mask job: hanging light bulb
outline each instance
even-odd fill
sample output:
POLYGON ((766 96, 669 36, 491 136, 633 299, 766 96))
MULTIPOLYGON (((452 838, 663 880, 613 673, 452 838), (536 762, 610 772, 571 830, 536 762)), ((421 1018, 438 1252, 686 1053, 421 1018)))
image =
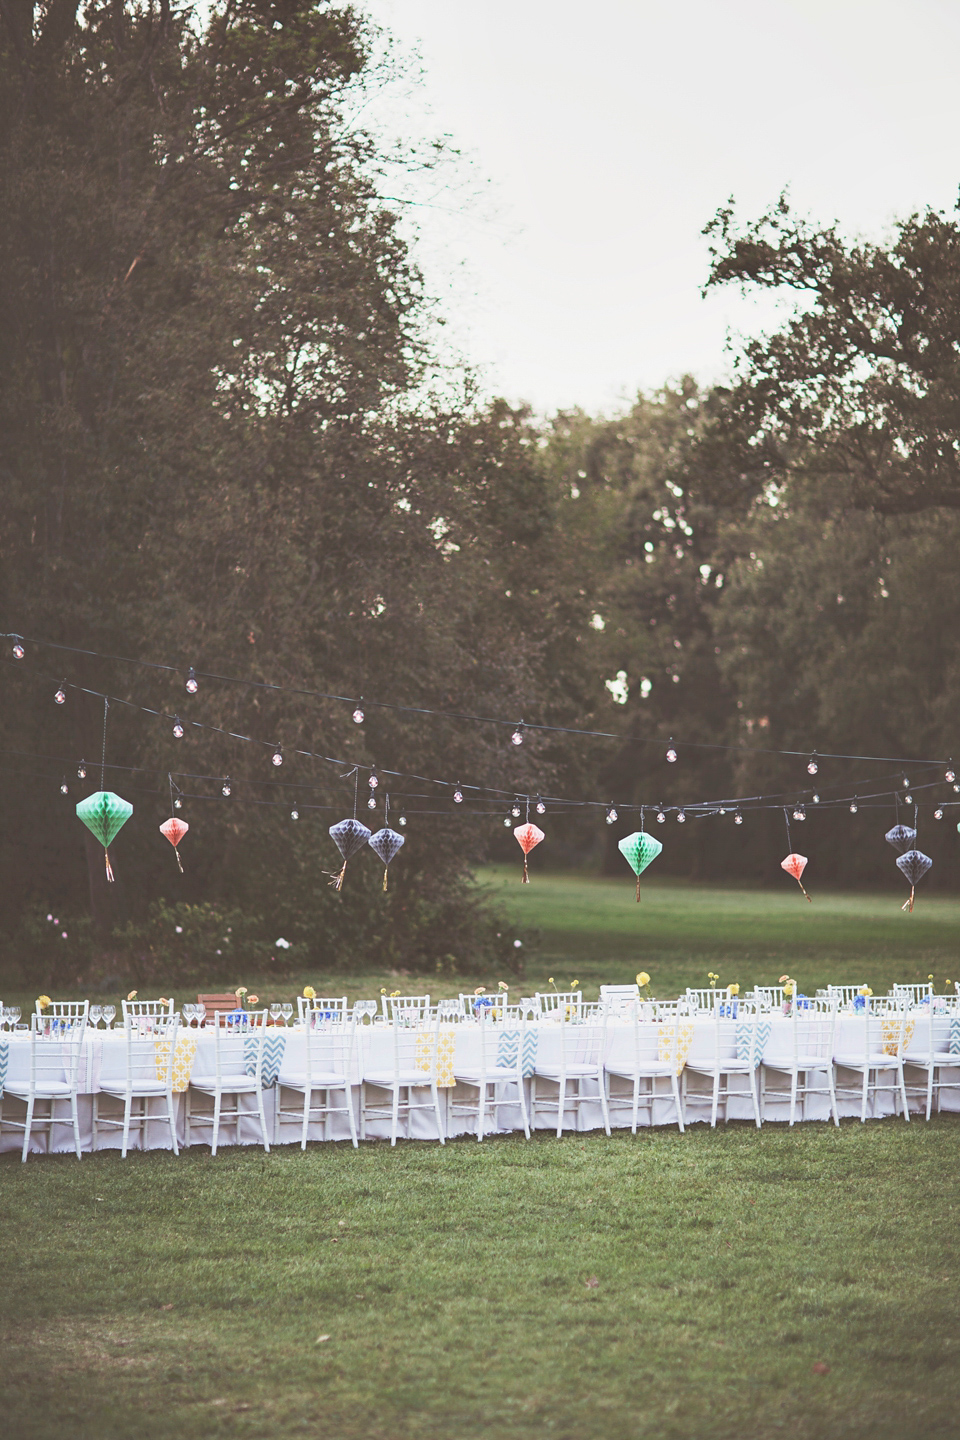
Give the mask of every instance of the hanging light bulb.
POLYGON ((222 783, 221 790, 223 796, 228 798, 231 794, 231 784, 230 777, 225 777, 222 783))
POLYGON ((681 808, 677 816, 677 822, 681 824, 686 823, 686 818, 685 811, 681 808))
POLYGON ((913 799, 912 794, 908 793, 904 795, 904 804, 909 805, 913 803, 913 799))
POLYGON ((955 793, 960 793, 960 782, 955 782, 952 787, 955 793))
POLYGON ((183 724, 179 716, 175 716, 172 730, 173 736, 178 739, 182 738, 184 734, 184 729, 183 724))
POLYGON ((375 795, 372 792, 367 802, 367 807, 372 810, 376 809, 377 803, 375 795))
POLYGON ((514 746, 518 746, 522 745, 524 739, 523 730, 524 728, 522 720, 516 727, 511 735, 511 742, 514 746))
POLYGON ((849 808, 851 814, 856 814, 858 811, 858 806, 857 799, 856 795, 851 802, 849 808))
POLYGON ((546 813, 546 804, 538 797, 536 805, 536 812, 541 815, 546 813))
POLYGON ((25 651, 20 637, 14 637, 14 642, 12 648, 12 652, 16 660, 22 660, 24 657, 25 651))
POLYGON ((511 813, 514 818, 520 818, 521 813, 521 809, 519 804, 514 803, 511 809, 511 813))
POLYGON ((800 822, 805 821, 806 817, 805 809, 802 804, 798 809, 796 817, 800 822))
POLYGON ((820 804, 820 794, 815 792, 812 797, 813 804, 820 804))
POLYGON ((793 812, 792 819, 799 821, 801 818, 801 812, 799 807, 795 807, 793 812))
POLYGON ((678 758, 676 749, 674 747, 672 736, 668 743, 668 747, 665 753, 665 759, 667 763, 676 763, 678 758))
POLYGON ((808 774, 812 776, 818 774, 818 769, 817 752, 813 752, 808 761, 806 769, 808 774))
POLYGON ((59 705, 64 705, 66 698, 66 693, 64 688, 65 682, 64 682, 58 687, 54 697, 55 703, 59 705))
POLYGON ((743 821, 743 817, 739 811, 736 811, 734 818, 734 823, 738 825, 742 825, 743 821))
POLYGON ((60 786, 60 793, 66 796, 69 792, 69 790, 65 775, 60 786))
POLYGON ((463 795, 459 785, 457 785, 453 795, 453 802, 458 805, 463 803, 463 795))
POLYGON ((903 778, 903 788, 907 791, 910 787, 910 783, 908 778, 905 775, 903 778))
POLYGON ((86 771, 85 762, 81 759, 77 772, 78 778, 82 779, 86 778, 86 771))
POLYGON ((362 697, 353 712, 352 717, 354 722, 359 725, 363 723, 364 719, 364 711, 362 707, 362 697))
POLYGON ((291 820, 296 821, 299 819, 299 811, 295 801, 294 807, 291 811, 291 820))
POLYGON ((379 779, 374 769, 368 779, 368 785, 371 790, 375 790, 379 784, 379 779))
POLYGON ((503 821, 504 827, 510 827, 512 824, 512 820, 510 816, 506 816, 503 821))
POLYGON ((611 824, 615 823, 618 818, 618 812, 612 805, 606 815, 606 823, 611 824))
POLYGON ((658 822, 662 824, 666 822, 666 815, 662 808, 659 809, 656 817, 658 822))
POLYGON ((942 808, 937 808, 934 812, 934 820, 942 820, 943 816, 943 812, 942 808))
POLYGON ((195 694, 198 689, 198 683, 194 666, 189 666, 185 682, 185 688, 188 693, 195 694))
POLYGON ((951 757, 944 777, 947 783, 953 783, 956 778, 953 762, 951 757))
POLYGON ((178 810, 182 808, 182 798, 178 795, 174 801, 174 808, 178 809, 178 810))
POLYGON ((398 819, 398 824, 401 828, 406 827, 407 820, 405 815, 400 815, 398 819))
POLYGON ((718 811, 718 814, 721 816, 725 815, 727 812, 725 807, 721 806, 718 811))

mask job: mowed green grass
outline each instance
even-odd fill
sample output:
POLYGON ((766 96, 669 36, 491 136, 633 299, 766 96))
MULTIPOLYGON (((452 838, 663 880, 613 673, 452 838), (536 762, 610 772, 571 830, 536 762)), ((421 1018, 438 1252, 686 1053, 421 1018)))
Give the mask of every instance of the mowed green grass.
MULTIPOLYGON (((757 1440, 789 1434, 812 1440, 957 1436, 960 1410, 960 1303, 956 1237, 960 1208, 960 1115, 925 1122, 782 1126, 626 1132, 451 1142, 294 1149, 140 1154, 0 1160, 0 1400, 4 1434, 18 1437, 324 1437, 362 1440, 561 1437, 565 1440, 757 1440)), ((888 896, 819 896, 645 883, 640 907, 626 882, 537 874, 526 888, 512 869, 483 872, 520 934, 540 930, 540 946, 526 945, 521 993, 578 978, 586 994, 647 969, 660 996, 706 981, 708 968, 748 985, 789 971, 808 992, 830 979, 864 981, 881 991, 894 979, 955 978, 960 902, 922 896, 910 917, 888 896)), ((327 993, 376 994, 380 986, 444 994, 503 978, 485 973, 453 978, 369 972, 304 975, 327 993)), ((259 986, 263 998, 288 998, 295 981, 259 986)))

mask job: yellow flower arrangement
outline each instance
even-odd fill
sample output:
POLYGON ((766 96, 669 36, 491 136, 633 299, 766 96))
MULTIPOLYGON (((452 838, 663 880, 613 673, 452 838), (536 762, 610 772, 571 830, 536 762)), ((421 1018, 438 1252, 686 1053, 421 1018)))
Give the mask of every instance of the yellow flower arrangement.
POLYGON ((795 987, 794 982, 791 980, 787 979, 787 982, 784 986, 784 998, 793 996, 795 987))
MULTIPOLYGON (((316 998, 316 991, 314 987, 308 985, 303 988, 303 998, 310 1000, 316 998)), ((386 993, 382 989, 380 993, 386 993)))
POLYGON ((234 991, 235 995, 238 999, 242 999, 248 993, 246 987, 240 986, 234 991))
POLYGON ((128 1002, 133 1002, 136 998, 138 993, 136 989, 129 992, 126 998, 128 1002))
POLYGON ((52 1002, 50 997, 44 994, 38 997, 37 1002, 42 1012, 51 1006, 52 1002))
POLYGON ((498 988, 500 991, 506 993, 509 989, 509 985, 502 981, 498 981, 498 988))
POLYGON ((778 982, 779 985, 783 985, 791 978, 785 974, 779 977, 778 982))
POLYGON ((247 1000, 251 1005, 255 1005, 259 1003, 259 995, 248 995, 247 1000))
POLYGON ((579 979, 574 979, 570 982, 571 990, 579 988, 579 979))
POLYGON ((485 994, 485 987, 479 986, 475 988, 474 994, 478 996, 485 994))
POLYGON ((734 983, 727 986, 727 995, 732 998, 739 996, 740 988, 738 983, 734 983))
POLYGON ((864 986, 859 988, 858 994, 865 997, 869 997, 873 995, 872 987, 864 986))
POLYGON ((647 972, 641 971, 636 976, 636 982, 640 988, 642 988, 649 985, 651 977, 647 972))

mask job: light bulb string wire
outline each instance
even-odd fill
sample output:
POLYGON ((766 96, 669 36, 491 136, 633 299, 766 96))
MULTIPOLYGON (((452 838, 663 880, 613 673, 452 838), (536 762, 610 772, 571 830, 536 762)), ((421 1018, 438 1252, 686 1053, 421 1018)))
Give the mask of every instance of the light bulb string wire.
MULTIPOLYGON (((700 741, 674 741, 671 736, 670 744, 675 748, 801 758, 816 754, 818 761, 833 760, 902 765, 943 765, 950 762, 939 759, 853 754, 804 749, 780 749, 700 741)), ((195 670, 195 678, 310 699, 320 699, 356 706, 361 703, 357 698, 333 693, 195 670)), ((89 649, 23 636, 16 632, 0 633, 0 638, 116 663, 137 666, 171 674, 184 674, 183 667, 169 664, 113 655, 89 649)), ((363 706, 423 716, 517 729, 519 723, 515 720, 392 702, 363 699, 363 706)), ((613 740, 622 744, 663 745, 661 737, 648 737, 520 720, 519 724, 524 731, 577 735, 592 738, 613 740)))
MULTIPOLYGON (((806 791, 780 791, 767 794, 703 801, 664 807, 666 812, 686 810, 711 812, 718 806, 782 805, 785 795, 804 796, 819 793, 811 789, 806 791)), ((104 700, 104 749, 102 773, 105 767, 106 712, 111 703, 157 718, 168 720, 174 718, 165 712, 122 697, 108 695, 93 688, 68 681, 68 688, 80 693, 104 700)), ((360 770, 372 772, 377 767, 297 748, 289 753, 300 757, 339 767, 348 766, 350 774, 355 774, 355 792, 358 785, 360 770)), ((262 740, 201 721, 188 720, 183 723, 197 729, 249 744, 275 749, 274 742, 262 740)), ((435 785, 448 789, 454 788, 461 783, 381 767, 384 774, 400 779, 435 785)), ((501 789, 488 785, 467 785, 459 788, 501 797, 518 794, 516 789, 501 789)), ((46 684, 51 676, 32 670, 24 670, 20 662, 3 660, 3 664, 16 669, 19 674, 46 684)), ((557 797, 542 797, 547 802, 609 808, 609 801, 589 800, 573 801, 557 797)), ((910 764, 924 768, 940 768, 942 761, 901 761, 896 761, 899 775, 905 765, 910 764)), ((849 803, 853 796, 845 795, 828 800, 819 800, 818 805, 849 803)), ((888 789, 882 792, 899 805, 898 787, 888 789)), ((819 788, 823 790, 841 786, 846 782, 837 780, 819 788)), ((916 788, 932 788, 945 782, 939 780, 916 788)), ((619 808, 636 810, 637 806, 625 803, 619 808)), ((791 754, 795 752, 772 752, 757 753, 791 754)), ((880 782, 885 777, 877 777, 872 783, 880 782)))

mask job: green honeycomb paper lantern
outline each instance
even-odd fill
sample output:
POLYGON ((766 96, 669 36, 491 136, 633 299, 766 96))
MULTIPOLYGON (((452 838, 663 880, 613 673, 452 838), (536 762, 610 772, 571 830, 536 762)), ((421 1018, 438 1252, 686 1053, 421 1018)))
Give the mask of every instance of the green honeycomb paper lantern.
POLYGON ((640 875, 661 852, 663 847, 659 840, 643 831, 638 831, 625 837, 619 841, 618 847, 637 877, 636 900, 640 902, 640 875))
POLYGON ((79 802, 76 807, 77 815, 104 848, 106 876, 108 882, 113 882, 114 878, 107 849, 119 831, 133 813, 133 805, 112 792, 99 791, 79 802))

